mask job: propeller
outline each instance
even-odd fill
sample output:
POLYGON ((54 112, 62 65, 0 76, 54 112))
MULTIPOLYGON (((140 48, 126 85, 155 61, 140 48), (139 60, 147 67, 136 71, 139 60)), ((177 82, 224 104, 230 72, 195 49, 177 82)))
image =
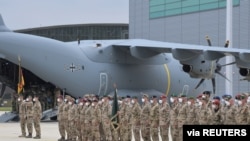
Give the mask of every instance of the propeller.
MULTIPOLYGON (((218 63, 219 61, 219 59, 218 59, 214 62, 216 62, 216 66, 215 73, 226 79, 226 80, 230 81, 225 75, 220 72, 223 66, 224 67, 230 65, 232 65, 236 63, 237 62, 233 62, 226 64, 222 65, 218 63)), ((213 88, 213 92, 215 95, 216 85, 215 78, 214 77, 211 79, 213 88)), ((196 89, 203 83, 205 79, 203 77, 199 82, 195 88, 196 89)), ((207 39, 208 46, 212 46, 211 40, 210 39, 207 35, 206 37, 206 41, 207 39)), ((229 44, 229 42, 228 39, 225 43, 224 47, 227 48, 228 48, 229 44)))

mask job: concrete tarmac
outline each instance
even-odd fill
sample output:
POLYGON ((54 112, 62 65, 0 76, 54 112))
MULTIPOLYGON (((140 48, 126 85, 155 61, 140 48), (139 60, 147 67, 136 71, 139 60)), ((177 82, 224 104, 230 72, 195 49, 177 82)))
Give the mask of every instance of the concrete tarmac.
MULTIPOLYGON (((41 122, 41 139, 25 138, 21 138, 17 136, 21 135, 20 123, 18 122, 12 122, 0 123, 0 141, 29 141, 33 140, 44 141, 57 141, 60 137, 60 135, 58 129, 58 122, 56 121, 43 121, 45 122, 41 122)), ((33 127, 33 138, 35 135, 35 131, 33 127)), ((1 115, 5 112, 1 112, 0 110, 0 115, 1 115)), ((134 141, 134 140, 135 139, 131 140, 134 141)), ((168 140, 171 141, 171 140, 172 139, 168 140)), ((160 140, 161 141, 161 137, 160 140)), ((141 141, 143 141, 142 139, 141 141)))

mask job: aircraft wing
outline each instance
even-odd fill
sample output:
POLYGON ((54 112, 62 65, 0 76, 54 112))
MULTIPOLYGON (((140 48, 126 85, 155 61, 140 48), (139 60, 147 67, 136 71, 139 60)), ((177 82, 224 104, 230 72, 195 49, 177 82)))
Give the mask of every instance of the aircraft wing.
POLYGON ((129 52, 132 56, 140 59, 144 59, 152 57, 161 53, 172 53, 173 57, 178 60, 181 61, 187 61, 196 57, 200 55, 204 55, 204 59, 209 60, 216 60, 229 55, 234 57, 237 63, 238 68, 239 67, 245 67, 250 68, 250 50, 245 49, 231 48, 220 47, 210 46, 197 45, 187 44, 174 43, 155 41, 139 39, 134 39, 130 40, 124 41, 111 45, 115 48, 128 48, 129 52))

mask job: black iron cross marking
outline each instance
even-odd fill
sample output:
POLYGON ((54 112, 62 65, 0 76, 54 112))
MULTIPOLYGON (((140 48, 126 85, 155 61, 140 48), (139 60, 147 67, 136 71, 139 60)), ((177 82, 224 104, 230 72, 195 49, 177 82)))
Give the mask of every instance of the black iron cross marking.
POLYGON ((72 63, 69 67, 69 69, 72 71, 70 72, 74 72, 76 70, 76 66, 72 63))
POLYGON ((68 71, 74 72, 75 71, 81 70, 80 66, 78 65, 74 65, 76 64, 72 63, 68 65, 65 65, 65 69, 68 71))

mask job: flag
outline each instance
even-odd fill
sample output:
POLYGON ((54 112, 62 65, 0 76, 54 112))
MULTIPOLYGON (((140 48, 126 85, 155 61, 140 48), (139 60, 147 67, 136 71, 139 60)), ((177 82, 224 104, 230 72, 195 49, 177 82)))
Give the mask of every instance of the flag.
POLYGON ((113 100, 112 107, 112 118, 111 119, 112 123, 112 127, 115 129, 119 127, 119 121, 117 113, 119 110, 118 100, 117 95, 117 89, 115 89, 113 100))
POLYGON ((21 91, 22 91, 25 84, 23 75, 21 65, 19 62, 19 73, 18 86, 17 85, 18 89, 17 87, 17 92, 19 95, 21 91))

